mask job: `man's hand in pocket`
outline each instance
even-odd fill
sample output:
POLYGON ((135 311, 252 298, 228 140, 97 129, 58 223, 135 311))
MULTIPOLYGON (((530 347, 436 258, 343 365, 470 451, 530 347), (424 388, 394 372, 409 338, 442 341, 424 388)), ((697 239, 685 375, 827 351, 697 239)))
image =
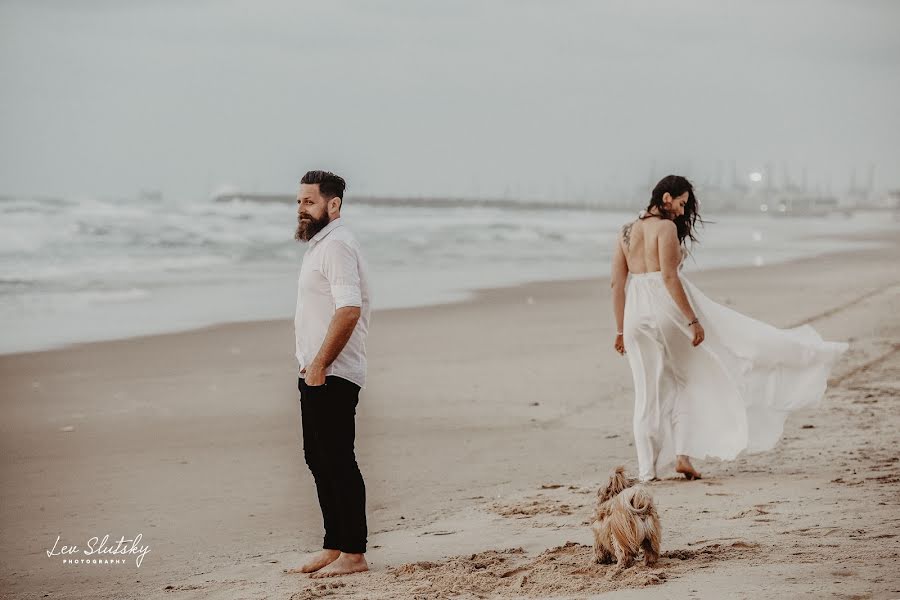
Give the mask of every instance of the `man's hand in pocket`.
POLYGON ((325 369, 314 362, 304 371, 300 371, 302 375, 305 371, 304 379, 307 386, 319 386, 324 384, 326 379, 325 369))

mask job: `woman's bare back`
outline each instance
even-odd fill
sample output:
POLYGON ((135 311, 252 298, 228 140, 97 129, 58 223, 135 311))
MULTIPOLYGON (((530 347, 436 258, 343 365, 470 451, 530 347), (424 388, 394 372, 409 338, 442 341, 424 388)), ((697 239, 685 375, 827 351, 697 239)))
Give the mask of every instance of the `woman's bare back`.
POLYGON ((622 247, 626 260, 628 271, 635 274, 660 271, 661 269, 659 255, 659 234, 666 223, 663 219, 652 217, 642 219, 640 218, 623 226, 619 241, 622 247))

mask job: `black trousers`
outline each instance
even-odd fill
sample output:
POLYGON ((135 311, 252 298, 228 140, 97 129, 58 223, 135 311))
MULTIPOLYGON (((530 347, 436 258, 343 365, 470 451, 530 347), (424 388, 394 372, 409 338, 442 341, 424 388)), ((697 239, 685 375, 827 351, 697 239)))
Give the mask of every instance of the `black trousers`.
POLYGON ((309 387, 301 376, 299 382, 304 457, 315 481, 325 529, 323 548, 339 550, 346 553, 366 553, 367 531, 365 508, 365 485, 354 454, 356 407, 358 403, 360 386, 338 376, 327 376, 325 385, 309 387))

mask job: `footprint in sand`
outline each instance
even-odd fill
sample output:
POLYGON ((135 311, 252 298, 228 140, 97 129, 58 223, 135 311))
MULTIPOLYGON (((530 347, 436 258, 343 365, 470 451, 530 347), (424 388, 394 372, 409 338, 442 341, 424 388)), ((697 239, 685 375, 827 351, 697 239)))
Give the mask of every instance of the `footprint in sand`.
POLYGON ((183 584, 181 585, 166 585, 163 589, 168 592, 179 591, 186 591, 204 589, 202 585, 188 584, 183 584))
POLYGON ((758 506, 750 509, 747 509, 727 518, 732 520, 747 517, 753 517, 770 514, 769 512, 758 506))
POLYGON ((573 514, 576 509, 581 509, 585 505, 572 505, 559 501, 539 496, 534 498, 525 500, 517 503, 506 504, 496 503, 490 509, 501 516, 516 518, 530 518, 540 515, 563 516, 569 516, 573 514))

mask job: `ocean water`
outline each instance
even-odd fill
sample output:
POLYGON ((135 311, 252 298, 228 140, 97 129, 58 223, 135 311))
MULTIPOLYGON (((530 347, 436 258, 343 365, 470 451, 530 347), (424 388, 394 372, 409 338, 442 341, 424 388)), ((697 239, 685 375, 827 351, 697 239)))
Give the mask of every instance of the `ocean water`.
MULTIPOLYGON (((295 205, 248 203, 109 201, 86 198, 61 199, 1 198, 0 207, 0 354, 57 347, 72 343, 182 330, 225 322, 292 317, 296 298, 296 278, 304 247, 292 239, 296 223, 295 205)), ((356 206, 347 201, 343 217, 359 238, 372 270, 374 308, 418 306, 465 299, 473 290, 533 281, 597 277, 607 274, 616 232, 634 213, 554 210, 514 210, 495 208, 427 208, 356 206)), ((897 228, 884 214, 859 214, 849 217, 779 219, 761 216, 704 215, 716 222, 700 231, 702 240, 684 268, 688 270, 733 265, 763 265, 838 249, 865 245, 820 237, 897 228)))

